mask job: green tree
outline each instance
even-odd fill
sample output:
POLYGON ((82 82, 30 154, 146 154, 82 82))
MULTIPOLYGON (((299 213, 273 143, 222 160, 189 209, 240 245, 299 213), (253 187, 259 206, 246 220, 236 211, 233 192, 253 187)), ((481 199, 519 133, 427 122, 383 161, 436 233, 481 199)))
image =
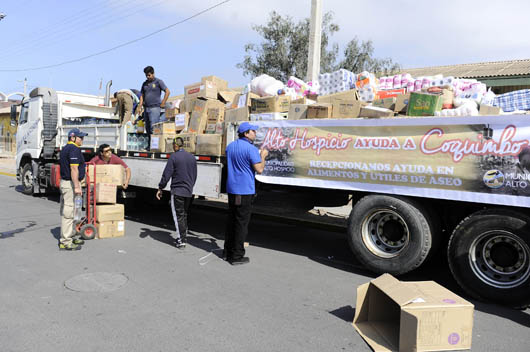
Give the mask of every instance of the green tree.
MULTIPOLYGON (((250 43, 245 45, 245 55, 243 61, 235 66, 243 70, 245 76, 254 77, 264 73, 274 77, 284 82, 292 75, 301 78, 305 78, 307 72, 310 23, 308 18, 296 22, 289 16, 282 16, 274 11, 269 14, 269 19, 267 25, 253 25, 252 28, 264 39, 260 44, 250 43)), ((321 43, 321 72, 330 72, 340 68, 345 68, 353 72, 360 72, 364 70, 385 74, 399 69, 399 65, 395 64, 391 59, 377 59, 372 57, 374 49, 371 41, 361 42, 356 38, 350 41, 344 51, 344 57, 339 62, 339 47, 337 43, 330 44, 332 35, 340 30, 339 26, 333 22, 333 13, 329 12, 323 15, 321 43)))

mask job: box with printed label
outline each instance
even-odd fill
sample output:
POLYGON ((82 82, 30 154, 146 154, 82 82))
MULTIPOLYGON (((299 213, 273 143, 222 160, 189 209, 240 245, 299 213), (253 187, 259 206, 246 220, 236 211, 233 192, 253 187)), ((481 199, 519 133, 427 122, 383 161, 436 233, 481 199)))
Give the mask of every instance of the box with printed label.
POLYGON ((410 97, 410 93, 406 93, 406 94, 399 95, 396 97, 395 108, 394 106, 394 111, 399 113, 406 112, 410 97))
POLYGON ((230 123, 230 122, 245 121, 249 121, 249 108, 245 106, 244 107, 232 109, 229 109, 225 111, 225 122, 230 123))
POLYGON ((224 132, 224 130, 225 122, 220 122, 218 123, 212 124, 208 124, 205 131, 205 134, 223 134, 224 132))
POLYGON ((120 237, 124 236, 125 230, 125 223, 124 219, 119 221, 111 221, 97 222, 96 225, 97 230, 99 239, 116 237, 120 237))
POLYGON ((218 91, 217 87, 215 83, 211 81, 204 81, 206 82, 201 82, 189 85, 184 87, 185 93, 185 98, 188 99, 195 98, 212 99, 217 100, 218 91))
POLYGON ((378 91, 375 98, 378 99, 383 99, 387 98, 396 97, 400 95, 402 95, 406 93, 406 88, 399 88, 401 89, 384 90, 378 91))
POLYGON ((440 111, 442 108, 443 100, 442 95, 434 94, 429 94, 413 92, 411 94, 407 110, 407 116, 434 116, 435 111, 440 111))
POLYGON ((165 108, 165 115, 166 119, 171 120, 175 117, 175 115, 179 113, 179 109, 177 108, 165 108))
POLYGON ((359 117, 361 106, 361 102, 356 100, 349 100, 351 101, 343 100, 335 100, 332 104, 332 118, 355 118, 359 117))
POLYGON ((197 134, 195 133, 181 133, 177 135, 176 134, 175 138, 180 137, 178 138, 182 138, 183 142, 184 143, 182 148, 190 153, 194 154, 195 152, 196 146, 196 142, 197 134))
POLYGON ((435 351, 464 350, 471 349, 474 305, 433 281, 411 282, 401 282, 389 274, 384 274, 357 288, 357 298, 353 326, 374 351, 435 351))
POLYGON ((252 103, 252 99, 256 98, 260 98, 259 95, 249 92, 251 93, 244 93, 246 94, 241 93, 237 94, 234 98, 230 106, 233 109, 245 107, 251 107, 252 103))
POLYGON ((227 90, 223 91, 219 91, 218 94, 219 100, 225 103, 229 103, 231 105, 229 106, 230 108, 232 103, 239 94, 237 91, 227 90))
POLYGON ((190 114, 188 113, 182 113, 176 115, 174 120, 175 124, 175 128, 176 132, 179 132, 187 129, 189 122, 189 118, 190 114))
POLYGON ((284 120, 288 118, 288 113, 284 113, 275 112, 271 113, 256 113, 250 114, 250 121, 267 121, 280 120, 284 120))
POLYGON ((332 94, 320 96, 317 97, 317 103, 332 103, 337 100, 349 100, 347 101, 355 100, 359 100, 359 94, 357 90, 356 89, 352 89, 350 90, 349 90, 332 94))
POLYGON ((164 134, 154 135, 155 134, 151 135, 151 139, 150 152, 170 153, 174 151, 171 147, 168 151, 166 140, 171 140, 177 136, 176 134, 164 134))
POLYGON ((224 105, 221 101, 207 100, 198 100, 195 104, 194 109, 191 115, 188 130, 190 132, 199 133, 203 133, 206 127, 208 120, 209 116, 217 119, 224 118, 224 105))
POLYGON ((183 99, 180 103, 179 107, 179 111, 182 113, 191 113, 193 110, 195 103, 198 99, 196 98, 192 98, 190 99, 183 99))
POLYGON ((105 183, 97 183, 96 185, 96 189, 95 193, 96 197, 96 203, 100 204, 103 203, 111 204, 115 204, 117 199, 117 185, 113 184, 105 183))
POLYGON ((98 222, 113 221, 120 221, 124 220, 124 204, 113 204, 111 205, 96 205, 96 219, 98 222))
POLYGON ((175 134, 176 132, 176 127, 174 121, 169 121, 171 122, 162 122, 154 124, 152 134, 175 134))
POLYGON ((332 104, 328 103, 320 103, 316 104, 313 104, 308 106, 307 113, 307 119, 327 118, 331 118, 332 116, 332 108, 333 110, 332 104))
POLYGON ((304 104, 291 104, 290 107, 288 115, 288 119, 291 120, 307 119, 307 115, 308 105, 304 104))
POLYGON ((224 91, 228 90, 228 82, 216 76, 212 75, 210 76, 206 76, 201 78, 201 82, 202 84, 206 84, 206 82, 213 82, 216 86, 219 91, 224 91))
POLYGON ((372 106, 362 106, 360 110, 359 116, 361 117, 372 118, 393 117, 394 115, 394 111, 389 109, 372 106))
POLYGON ((479 115, 486 116, 492 116, 501 115, 503 111, 502 108, 494 106, 489 106, 484 104, 480 104, 479 109, 479 115))
POLYGON ((372 103, 372 105, 378 107, 394 110, 395 108, 395 104, 397 100, 397 97, 387 97, 389 98, 375 99, 372 103))
POLYGON ((222 140, 223 136, 219 134, 197 134, 196 150, 195 154, 199 155, 222 156, 222 140))
POLYGON ((260 98, 251 98, 251 112, 254 113, 280 112, 288 112, 290 104, 290 97, 285 95, 279 95, 281 96, 276 96, 260 98))
MULTIPOLYGON (((118 186, 122 186, 124 182, 125 178, 125 170, 122 165, 112 164, 107 164, 103 165, 96 165, 96 183, 105 183, 114 184, 118 186)), ((94 165, 88 164, 88 175, 90 178, 90 182, 94 182, 94 165)))

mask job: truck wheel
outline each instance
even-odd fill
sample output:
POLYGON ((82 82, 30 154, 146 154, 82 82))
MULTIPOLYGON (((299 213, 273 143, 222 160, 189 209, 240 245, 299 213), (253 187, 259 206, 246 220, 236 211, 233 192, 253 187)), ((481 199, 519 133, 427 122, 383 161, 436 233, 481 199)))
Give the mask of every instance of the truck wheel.
POLYGON ((348 222, 348 240, 352 250, 361 263, 371 270, 377 273, 390 273, 396 275, 404 274, 420 266, 428 256, 432 246, 434 229, 433 224, 427 212, 418 204, 410 199, 383 195, 370 195, 363 198, 356 203, 350 215, 348 222))
POLYGON ((516 212, 502 209, 491 209, 477 212, 464 219, 454 230, 448 245, 448 259, 451 272, 458 283, 468 294, 477 299, 491 301, 515 307, 522 307, 530 304, 530 217, 516 212))
POLYGON ((21 176, 22 192, 27 195, 32 195, 33 193, 33 172, 31 163, 26 163, 23 168, 21 176))
POLYGON ((83 239, 86 240, 91 240, 95 238, 97 234, 97 229, 94 225, 90 224, 85 224, 87 225, 82 226, 80 230, 80 234, 83 239))

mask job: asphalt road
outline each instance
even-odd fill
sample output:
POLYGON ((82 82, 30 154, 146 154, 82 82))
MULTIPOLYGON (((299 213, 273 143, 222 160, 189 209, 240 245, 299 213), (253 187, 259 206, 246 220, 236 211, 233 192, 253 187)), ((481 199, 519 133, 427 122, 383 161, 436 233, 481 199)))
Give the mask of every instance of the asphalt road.
MULTIPOLYGON (((182 253, 170 245, 173 226, 167 204, 147 205, 139 210, 128 211, 125 237, 90 241, 79 252, 58 252, 57 241, 60 231, 59 203, 57 197, 30 197, 20 193, 15 178, 0 175, 0 351, 292 351, 371 351, 351 325, 355 309, 356 287, 374 277, 353 259, 344 236, 340 233, 299 223, 289 223, 254 216, 250 226, 248 254, 252 262, 248 265, 233 267, 220 258, 225 215, 220 210, 194 207, 191 216, 191 235, 188 248, 182 253)), ((528 351, 530 347, 530 313, 472 301, 476 306, 473 334, 473 351, 528 351)), ((435 280, 457 293, 462 294, 448 273, 442 255, 428 266, 403 278, 407 280, 435 280)))

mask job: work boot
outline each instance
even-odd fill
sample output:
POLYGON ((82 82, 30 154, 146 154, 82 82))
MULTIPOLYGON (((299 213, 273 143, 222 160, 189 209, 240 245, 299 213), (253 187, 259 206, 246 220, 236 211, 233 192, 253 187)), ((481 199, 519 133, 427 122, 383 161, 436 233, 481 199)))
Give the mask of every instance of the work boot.
POLYGON ((241 265, 249 263, 250 261, 248 257, 242 257, 238 259, 234 259, 228 262, 232 265, 241 265))
POLYGON ((78 238, 74 238, 72 242, 73 244, 78 245, 80 246, 84 244, 86 242, 82 239, 78 238))
POLYGON ((66 245, 61 243, 60 245, 59 243, 59 250, 73 251, 80 250, 82 247, 73 243, 66 245))

